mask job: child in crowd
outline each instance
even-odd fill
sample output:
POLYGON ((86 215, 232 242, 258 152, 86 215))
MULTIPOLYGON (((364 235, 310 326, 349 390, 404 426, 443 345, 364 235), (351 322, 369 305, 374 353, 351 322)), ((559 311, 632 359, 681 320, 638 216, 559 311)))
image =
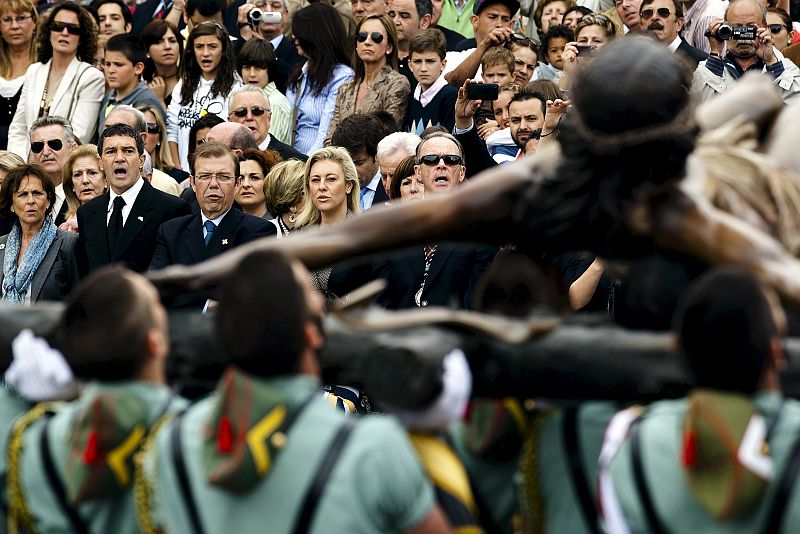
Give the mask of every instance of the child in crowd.
POLYGON ((492 47, 486 51, 481 60, 482 77, 484 83, 494 83, 501 87, 506 84, 512 82, 515 68, 515 59, 511 51, 503 47, 492 47))
POLYGON ((409 66, 418 84, 410 98, 404 130, 419 134, 428 127, 440 125, 451 131, 455 123, 454 110, 458 90, 447 83, 442 74, 445 65, 446 41, 442 32, 437 29, 426 29, 417 34, 409 43, 409 66))
POLYGON ((510 134, 508 108, 511 99, 520 89, 519 85, 511 83, 501 87, 498 95, 498 99, 492 102, 492 109, 497 125, 497 129, 486 138, 487 149, 493 158, 498 163, 502 163, 515 160, 519 149, 510 134))
POLYGON ((158 99, 140 78, 145 66, 147 55, 144 44, 140 37, 130 34, 121 34, 111 37, 106 44, 103 65, 103 70, 107 86, 110 88, 101 103, 98 121, 98 135, 103 131, 105 119, 114 107, 120 104, 135 106, 144 104, 153 106, 160 110, 163 119, 165 114, 158 99))
POLYGON ((551 25, 544 37, 543 41, 542 54, 544 61, 540 61, 534 74, 534 79, 537 80, 541 79, 558 81, 563 72, 563 60, 561 55, 567 43, 574 41, 574 33, 568 27, 560 25, 551 25))
POLYGON ((244 84, 252 84, 262 88, 270 103, 271 115, 269 134, 281 142, 287 144, 291 144, 291 133, 292 113, 291 106, 287 99, 277 88, 273 80, 277 67, 277 59, 272 45, 269 41, 262 39, 251 39, 242 46, 237 61, 238 65, 237 70, 242 79, 244 84))

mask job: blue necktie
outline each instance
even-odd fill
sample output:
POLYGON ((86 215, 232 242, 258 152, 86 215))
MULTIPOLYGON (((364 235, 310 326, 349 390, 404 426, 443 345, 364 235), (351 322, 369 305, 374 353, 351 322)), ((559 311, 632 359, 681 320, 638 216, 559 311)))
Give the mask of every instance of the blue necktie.
POLYGON ((208 245, 216 228, 216 226, 210 219, 204 223, 204 227, 206 230, 206 234, 204 239, 206 247, 208 245))
POLYGON ((365 211, 364 199, 366 194, 369 189, 366 186, 361 188, 360 193, 360 207, 361 211, 365 211))

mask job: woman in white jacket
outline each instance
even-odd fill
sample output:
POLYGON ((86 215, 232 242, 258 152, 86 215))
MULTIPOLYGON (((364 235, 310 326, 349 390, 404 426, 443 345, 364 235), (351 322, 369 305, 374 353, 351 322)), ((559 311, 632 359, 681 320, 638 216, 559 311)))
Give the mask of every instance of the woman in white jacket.
POLYGON ((167 136, 173 161, 184 171, 189 171, 188 156, 189 131, 197 120, 208 113, 213 113, 225 120, 228 120, 227 97, 232 91, 243 84, 236 71, 236 61, 232 43, 226 30, 217 23, 207 21, 194 26, 189 36, 181 64, 181 79, 175 86, 167 113, 167 136))
POLYGON ((28 68, 19 103, 9 129, 8 150, 27 160, 30 147, 29 127, 38 118, 44 116, 60 116, 71 122, 75 136, 83 143, 89 142, 95 136, 100 105, 104 92, 104 75, 91 65, 97 46, 96 36, 97 30, 93 18, 84 8, 70 1, 54 6, 39 35, 38 62, 28 68))

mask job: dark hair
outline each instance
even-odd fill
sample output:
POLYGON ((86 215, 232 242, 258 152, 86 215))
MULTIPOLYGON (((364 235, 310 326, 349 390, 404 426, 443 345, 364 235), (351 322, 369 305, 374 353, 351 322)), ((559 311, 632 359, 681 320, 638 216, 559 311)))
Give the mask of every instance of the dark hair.
POLYGON ((524 90, 535 92, 541 94, 548 100, 552 100, 561 99, 562 97, 561 91, 557 84, 551 80, 539 79, 541 80, 535 80, 530 82, 523 87, 524 90))
POLYGON ((222 344, 231 355, 233 364, 243 371, 262 377, 291 374, 297 371, 300 357, 305 345, 305 323, 311 318, 303 288, 298 281, 290 260, 276 251, 260 251, 248 254, 222 284, 219 291, 219 303, 216 314, 217 333, 222 344), (264 304, 268 302, 280 303, 280 314, 264 304))
POLYGON ((431 0, 415 0, 415 5, 418 16, 420 20, 426 15, 433 15, 433 8, 431 0))
POLYGON ((521 102, 536 99, 540 101, 542 113, 543 117, 546 112, 546 104, 547 98, 542 94, 537 92, 531 91, 526 88, 521 90, 512 96, 509 102, 508 107, 510 109, 511 104, 517 102, 521 102))
POLYGON ((132 24, 132 14, 129 7, 121 0, 96 0, 91 4, 91 8, 97 16, 95 17, 99 24, 99 8, 106 4, 113 4, 119 7, 123 18, 126 24, 132 24))
POLYGON ((566 18, 571 12, 577 11, 583 16, 594 13, 592 10, 584 6, 574 5, 576 6, 569 7, 565 12, 562 18, 561 24, 563 25, 566 18))
POLYGON ((196 163, 200 159, 206 159, 213 158, 230 157, 234 165, 234 176, 238 178, 240 174, 240 166, 239 159, 236 153, 231 150, 228 146, 218 142, 207 142, 200 146, 196 151, 192 160, 192 171, 194 175, 196 163))
POLYGON ((575 39, 574 33, 568 26, 560 25, 551 25, 545 35, 544 33, 542 47, 543 55, 546 59, 547 53, 547 49, 549 48, 549 44, 552 39, 562 38, 569 42, 574 41, 575 39))
POLYGON ((188 161, 192 161, 193 156, 196 148, 197 136, 198 131, 206 128, 210 129, 219 124, 227 122, 215 114, 209 112, 195 122, 190 129, 189 134, 189 143, 187 155, 188 161))
POLYGON ((60 345, 65 357, 76 376, 82 379, 92 379, 104 381, 124 381, 136 378, 146 360, 148 334, 157 324, 150 304, 133 283, 133 277, 138 275, 118 266, 107 266, 99 269, 82 280, 69 295, 59 324, 58 334, 60 345))
MULTIPOLYGON (((326 88, 332 77, 334 70, 339 63, 351 67, 352 41, 347 37, 341 17, 336 9, 329 5, 321 2, 315 2, 295 13, 292 22, 292 30, 294 37, 300 44, 303 50, 308 57, 307 66, 307 82, 313 94, 319 95, 326 88)), ((297 90, 302 73, 302 63, 298 63, 289 79, 289 85, 297 90)))
POLYGON ((106 52, 118 52, 123 54, 134 66, 139 63, 145 63, 147 60, 147 51, 141 38, 133 34, 118 34, 109 38, 106 44, 106 52))
POLYGON ((382 127, 382 138, 393 133, 401 131, 400 125, 394 115, 385 109, 382 109, 369 113, 381 123, 382 127))
POLYGON ((195 26, 189 36, 181 65, 181 105, 189 105, 192 101, 192 96, 198 86, 201 76, 201 70, 196 58, 194 50, 194 43, 197 38, 207 36, 214 36, 220 41, 222 49, 221 59, 209 95, 219 95, 225 97, 229 94, 235 82, 235 54, 227 31, 217 23, 211 22, 204 22, 195 26))
POLYGON ((766 368, 772 338, 779 335, 770 306, 763 289, 753 276, 740 269, 728 267, 714 270, 697 281, 684 296, 675 324, 678 335, 680 349, 694 377, 696 386, 750 394, 756 391, 766 368))
POLYGON ((38 62, 45 63, 51 59, 53 51, 50 41, 51 25, 58 13, 63 10, 73 12, 78 18, 81 32, 76 55, 79 60, 92 64, 97 50, 97 24, 89 11, 72 1, 68 0, 53 7, 45 23, 41 24, 38 31, 38 62))
MULTIPOLYGON (((168 30, 172 31, 178 44, 178 58, 182 58, 184 50, 184 41, 177 27, 167 20, 161 19, 156 19, 147 24, 140 34, 141 38, 148 53, 150 47, 159 43, 168 30)), ((146 67, 142 77, 146 80, 151 81, 156 74, 156 68, 152 59, 148 58, 145 63, 146 67)))
POLYGON ((402 180, 405 178, 413 175, 416 161, 414 156, 409 156, 400 161, 400 162, 396 167, 390 185, 390 190, 387 192, 390 199, 400 199, 401 197, 400 189, 402 180))
POLYGON ((262 151, 258 149, 249 148, 244 150, 243 150, 241 158, 239 160, 240 164, 245 161, 255 161, 261 167, 263 175, 265 176, 269 173, 272 167, 283 160, 279 153, 273 150, 262 151))
POLYGON ((331 137, 331 145, 345 148, 352 156, 362 151, 369 156, 376 156, 378 144, 384 136, 384 131, 383 126, 377 117, 371 114, 355 114, 347 117, 338 124, 331 137))
POLYGON ((42 166, 38 164, 23 164, 13 168, 8 172, 3 180, 0 190, 0 216, 12 225, 18 221, 17 215, 12 211, 13 205, 13 198, 27 176, 32 176, 40 179, 50 205, 45 214, 45 219, 50 215, 56 202, 55 187, 52 180, 42 166))
POLYGON ((121 136, 133 138, 135 140, 138 153, 141 156, 144 152, 144 145, 142 137, 133 127, 123 123, 119 123, 106 127, 100 135, 98 143, 98 152, 102 157, 104 142, 106 138, 114 136, 121 136))
POLYGON ((257 68, 268 70, 268 79, 274 82, 278 63, 273 46, 269 41, 262 39, 249 39, 241 48, 237 57, 237 71, 241 77, 244 66, 253 66, 257 68))
MULTIPOLYGON (((683 9, 680 0, 672 0, 674 8, 674 12, 677 18, 683 18, 684 16, 683 9)), ((641 13, 645 6, 652 4, 656 0, 642 0, 642 2, 639 9, 639 13, 641 13)))
POLYGON ((197 10, 204 18, 210 18, 218 14, 223 14, 227 6, 226 0, 187 0, 185 8, 185 12, 188 17, 191 17, 197 10))
MULTIPOLYGON (((785 28, 790 32, 793 30, 792 19, 786 11, 781 8, 775 7, 767 7, 767 13, 773 13, 778 15, 781 19, 785 28)), ((648 0, 651 2, 655 0, 648 0)), ((672 1, 678 1, 674 0, 672 1)))
POLYGON ((414 53, 435 52, 442 60, 446 58, 447 47, 446 38, 441 30, 434 28, 429 28, 419 32, 411 40, 409 44, 409 60, 412 58, 414 53))
MULTIPOLYGON (((398 39, 396 27, 393 21, 388 15, 370 14, 362 18, 356 26, 356 36, 359 33, 366 22, 373 20, 380 22, 387 35, 387 40, 392 49, 386 58, 386 64, 394 70, 398 71, 398 39)), ((357 85, 364 79, 365 73, 365 67, 363 62, 357 52, 357 47, 354 47, 352 65, 355 73, 353 83, 357 85)))

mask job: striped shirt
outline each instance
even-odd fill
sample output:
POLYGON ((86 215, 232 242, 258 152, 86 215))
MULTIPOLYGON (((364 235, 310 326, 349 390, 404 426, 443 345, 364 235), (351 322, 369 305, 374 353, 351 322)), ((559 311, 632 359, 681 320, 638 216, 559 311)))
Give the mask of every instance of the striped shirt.
POLYGON ((296 88, 291 86, 287 88, 286 96, 291 105, 298 105, 297 116, 296 134, 293 147, 304 154, 310 154, 314 151, 322 148, 328 129, 334 113, 336 100, 340 87, 345 83, 353 79, 354 73, 352 69, 343 64, 338 64, 333 71, 331 79, 322 92, 318 94, 313 93, 307 82, 307 63, 303 65, 302 74, 298 84, 300 91, 300 97, 296 98, 296 88))
POLYGON ((291 129, 292 111, 291 106, 288 100, 277 88, 274 82, 270 82, 263 90, 269 101, 271 112, 271 118, 269 134, 273 136, 279 141, 288 144, 291 142, 291 129))

